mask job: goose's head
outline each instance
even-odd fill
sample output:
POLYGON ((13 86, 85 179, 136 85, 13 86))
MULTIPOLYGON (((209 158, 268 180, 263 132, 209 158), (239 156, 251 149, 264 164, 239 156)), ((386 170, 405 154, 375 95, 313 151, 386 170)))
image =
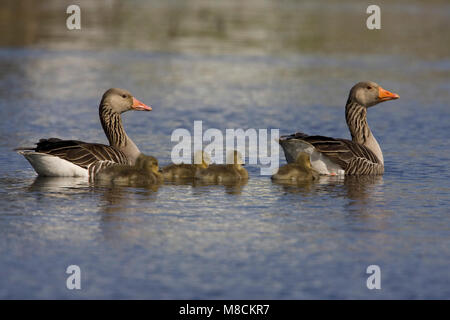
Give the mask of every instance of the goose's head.
POLYGON ((151 111, 152 109, 151 107, 146 105, 138 100, 128 91, 124 89, 116 88, 111 88, 106 91, 103 95, 100 105, 102 107, 108 106, 113 112, 120 114, 127 111, 131 110, 144 111, 151 111))
POLYGON ((360 82, 353 86, 350 92, 348 102, 355 102, 361 105, 366 107, 370 107, 382 102, 397 99, 399 98, 399 95, 395 93, 392 93, 384 89, 376 83, 371 81, 363 81, 365 82, 360 82))

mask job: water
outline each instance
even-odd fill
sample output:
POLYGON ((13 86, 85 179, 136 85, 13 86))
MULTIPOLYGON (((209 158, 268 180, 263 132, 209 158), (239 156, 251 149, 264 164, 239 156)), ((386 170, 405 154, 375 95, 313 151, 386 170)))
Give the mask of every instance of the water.
POLYGON ((384 298, 450 298, 450 224, 449 115, 450 69, 448 33, 450 12, 448 3, 399 2, 395 6, 382 2, 383 29, 372 32, 364 28, 365 8, 355 1, 339 2, 245 2, 162 2, 135 1, 125 4, 113 1, 97 4, 80 1, 86 24, 81 31, 66 31, 64 9, 57 1, 42 6, 26 0, 21 8, 11 2, 1 8, 3 37, 0 41, 0 272, 0 298, 143 298, 280 299, 341 298, 373 299, 384 298), (153 112, 124 114, 125 129, 144 153, 156 156, 163 165, 170 162, 171 134, 176 127, 192 130, 194 121, 203 120, 203 128, 280 128, 281 135, 297 131, 348 138, 343 109, 351 85, 365 79, 376 81, 388 90, 399 93, 402 98, 369 109, 369 123, 383 150, 387 172, 381 177, 345 178, 322 178, 319 182, 297 186, 274 185, 267 176, 259 176, 259 166, 247 165, 251 177, 246 185, 229 187, 165 184, 155 191, 141 188, 96 186, 76 178, 39 179, 25 159, 11 150, 18 146, 28 146, 44 136, 107 143, 98 120, 97 106, 101 95, 108 87, 127 87, 138 99, 153 106, 153 112), (73 263, 82 269, 82 291, 66 290, 66 268, 73 263), (381 266, 382 290, 366 289, 366 267, 373 264, 381 266), (137 15, 124 20, 124 13, 137 15))

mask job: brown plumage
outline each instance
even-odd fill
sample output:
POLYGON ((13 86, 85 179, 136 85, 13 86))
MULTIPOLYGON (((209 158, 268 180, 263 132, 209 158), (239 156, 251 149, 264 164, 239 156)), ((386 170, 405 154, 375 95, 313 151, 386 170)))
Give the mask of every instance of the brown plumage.
POLYGON ((277 173, 272 176, 272 180, 285 181, 300 181, 315 180, 319 178, 319 174, 312 168, 309 155, 303 152, 302 152, 297 155, 296 161, 293 163, 287 164, 279 168, 277 173))
POLYGON ((371 107, 382 102, 399 98, 399 96, 384 89, 374 82, 367 81, 356 84, 350 91, 345 110, 347 124, 353 140, 331 138, 322 136, 310 136, 301 132, 286 136, 283 136, 278 140, 283 149, 288 163, 294 162, 298 153, 303 152, 310 154, 312 165, 320 174, 337 174, 336 171, 344 172, 347 175, 384 174, 384 161, 380 146, 373 135, 367 122, 367 108, 371 107))
POLYGON ((128 157, 116 147, 93 143, 86 143, 81 141, 71 140, 63 140, 56 138, 51 138, 49 139, 42 139, 37 143, 37 147, 33 150, 36 152, 49 154, 66 160, 83 168, 88 169, 90 165, 91 165, 98 161, 109 161, 120 164, 128 164, 129 162, 128 157))
POLYGON ((111 183, 116 184, 122 184, 139 185, 143 186, 148 185, 159 184, 163 182, 163 176, 159 171, 157 159, 151 156, 147 156, 142 154, 136 159, 135 165, 114 164, 100 170, 94 177, 94 181, 111 183))
POLYGON ((195 176, 195 178, 205 182, 215 182, 213 183, 230 182, 244 180, 248 179, 248 173, 246 169, 242 165, 242 161, 240 153, 237 151, 232 151, 228 156, 230 159, 231 164, 213 164, 208 166, 207 168, 198 170, 195 176))

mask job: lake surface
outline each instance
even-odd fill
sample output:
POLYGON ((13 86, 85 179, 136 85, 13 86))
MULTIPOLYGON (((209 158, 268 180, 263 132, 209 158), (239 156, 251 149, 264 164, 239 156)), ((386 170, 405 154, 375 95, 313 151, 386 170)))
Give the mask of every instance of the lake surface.
MULTIPOLYGON (((99 298, 178 299, 311 299, 450 298, 450 129, 450 78, 449 37, 450 5, 446 2, 381 2, 382 30, 370 31, 365 28, 366 8, 356 1, 292 2, 229 1, 223 2, 195 1, 186 4, 181 1, 81 2, 82 30, 69 32, 65 27, 65 6, 54 0, 43 5, 30 1, 8 1, 0 10, 3 35, 0 44, 0 298, 83 299, 99 298), (317 182, 296 186, 274 185, 268 176, 261 176, 258 165, 246 165, 251 177, 246 185, 235 186, 161 185, 156 191, 142 188, 97 186, 77 178, 38 178, 27 161, 12 150, 19 146, 32 146, 39 138, 52 137, 107 143, 98 119, 98 102, 107 87, 124 87, 153 109, 151 113, 129 112, 123 116, 125 128, 142 152, 156 156, 162 166, 170 162, 172 130, 180 127, 193 131, 194 120, 203 120, 203 130, 235 128, 280 128, 280 134, 299 132, 349 138, 343 112, 349 89, 360 80, 372 80, 402 97, 398 100, 384 103, 369 110, 368 122, 384 153, 386 173, 381 177, 322 178, 317 182), (74 264, 81 267, 81 290, 66 289, 66 267, 74 264), (366 285, 368 265, 381 267, 381 290, 369 290, 366 285)), ((280 149, 280 164, 286 163, 280 149)))

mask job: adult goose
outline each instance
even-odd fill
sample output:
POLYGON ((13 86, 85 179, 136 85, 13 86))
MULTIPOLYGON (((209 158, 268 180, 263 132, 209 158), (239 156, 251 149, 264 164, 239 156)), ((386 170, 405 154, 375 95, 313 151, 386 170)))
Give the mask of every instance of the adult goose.
POLYGON ((112 164, 125 164, 134 165, 136 160, 141 153, 136 145, 128 136, 123 127, 121 117, 122 113, 130 110, 147 111, 152 111, 151 107, 146 105, 133 97, 131 93, 126 90, 117 88, 111 88, 105 92, 101 100, 99 108, 99 113, 101 124, 109 142, 109 146, 101 144, 84 142, 73 140, 62 140, 57 138, 41 139, 35 148, 21 148, 15 149, 28 160, 39 176, 92 176, 101 169, 112 164))
POLYGON ((351 134, 352 140, 339 139, 321 136, 310 136, 300 132, 290 135, 280 137, 279 142, 283 149, 288 163, 294 162, 299 151, 309 153, 312 166, 319 174, 328 175, 362 175, 369 174, 378 175, 384 173, 384 161, 381 149, 377 141, 373 135, 367 122, 367 109, 379 103, 399 98, 398 94, 392 93, 384 89, 374 82, 358 82, 350 91, 345 110, 346 121, 351 134))

